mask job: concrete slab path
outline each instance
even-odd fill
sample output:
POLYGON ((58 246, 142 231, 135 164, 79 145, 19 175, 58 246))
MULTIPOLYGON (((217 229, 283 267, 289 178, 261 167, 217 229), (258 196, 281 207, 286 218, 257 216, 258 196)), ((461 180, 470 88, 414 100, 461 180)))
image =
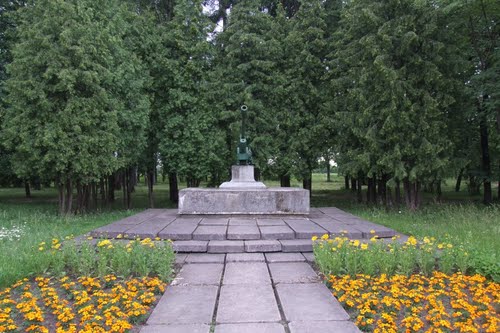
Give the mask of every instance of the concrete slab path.
POLYGON ((259 253, 230 253, 226 254, 191 254, 178 256, 178 263, 184 264, 177 276, 164 294, 145 325, 141 328, 140 333, 181 333, 185 332, 202 333, 304 333, 310 332, 337 333, 360 333, 359 329, 349 320, 349 316, 320 279, 309 264, 311 257, 300 253, 263 254, 259 253))

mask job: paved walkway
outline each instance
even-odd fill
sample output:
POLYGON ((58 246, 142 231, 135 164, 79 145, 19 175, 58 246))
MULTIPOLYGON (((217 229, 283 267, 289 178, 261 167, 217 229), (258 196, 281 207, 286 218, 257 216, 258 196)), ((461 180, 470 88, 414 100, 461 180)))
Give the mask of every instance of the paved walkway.
POLYGON ((328 208, 312 208, 309 215, 288 215, 284 216, 268 215, 229 216, 215 215, 178 215, 176 209, 150 209, 94 230, 91 235, 99 238, 114 238, 118 237, 127 239, 144 238, 153 238, 170 239, 174 241, 174 249, 178 252, 234 253, 249 252, 259 253, 266 252, 312 252, 312 246, 311 237, 315 235, 320 236, 327 233, 333 236, 343 235, 353 239, 370 239, 374 234, 382 238, 389 238, 397 234, 392 229, 367 221, 334 207, 328 208))
POLYGON ((307 259, 312 260, 312 256, 299 253, 231 253, 227 254, 186 254, 178 256, 178 262, 184 263, 178 275, 166 291, 140 333, 314 333, 342 333, 361 332, 350 320, 348 315, 311 267, 307 259))
POLYGON ((309 215, 260 215, 256 216, 188 215, 178 215, 176 209, 151 209, 92 231, 90 235, 100 238, 122 238, 126 239, 145 238, 171 239, 177 255, 176 260, 182 267, 176 278, 168 287, 145 325, 141 329, 141 333, 331 333, 343 333, 360 332, 356 326, 349 320, 349 316, 316 274, 310 265, 313 260, 311 236, 328 234, 334 237, 340 235, 365 241, 374 236, 389 239, 397 233, 393 230, 362 219, 334 207, 312 209, 309 215))

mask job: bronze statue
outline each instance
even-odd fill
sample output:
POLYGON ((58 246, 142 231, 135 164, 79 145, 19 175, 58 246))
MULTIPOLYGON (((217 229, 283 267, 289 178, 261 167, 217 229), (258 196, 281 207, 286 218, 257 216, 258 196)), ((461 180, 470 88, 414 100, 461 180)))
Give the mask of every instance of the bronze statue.
POLYGON ((246 105, 242 105, 240 109, 241 110, 242 118, 241 128, 239 142, 237 148, 237 159, 239 165, 252 165, 252 153, 250 148, 248 145, 245 130, 246 111, 249 109, 246 105))

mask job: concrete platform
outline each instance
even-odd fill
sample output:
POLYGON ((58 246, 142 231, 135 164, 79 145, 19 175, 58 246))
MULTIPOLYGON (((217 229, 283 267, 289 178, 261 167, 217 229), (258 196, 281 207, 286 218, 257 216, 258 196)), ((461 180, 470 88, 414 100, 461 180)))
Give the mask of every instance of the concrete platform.
POLYGON ((252 214, 256 215, 265 214, 308 214, 310 210, 310 206, 309 191, 299 188, 284 188, 279 187, 275 188, 217 188, 188 188, 184 189, 179 192, 179 214, 207 214, 211 215, 232 214, 252 214))
POLYGON ((381 238, 387 238, 397 235, 395 231, 389 228, 375 224, 333 207, 328 208, 312 208, 309 214, 280 216, 263 214, 259 215, 178 215, 176 209, 151 209, 94 230, 90 233, 92 237, 129 239, 144 238, 159 238, 163 240, 169 239, 173 241, 174 251, 184 253, 202 252, 215 253, 245 253, 292 252, 312 252, 312 246, 311 237, 326 234, 333 236, 344 235, 352 239, 367 240, 375 235, 381 238))

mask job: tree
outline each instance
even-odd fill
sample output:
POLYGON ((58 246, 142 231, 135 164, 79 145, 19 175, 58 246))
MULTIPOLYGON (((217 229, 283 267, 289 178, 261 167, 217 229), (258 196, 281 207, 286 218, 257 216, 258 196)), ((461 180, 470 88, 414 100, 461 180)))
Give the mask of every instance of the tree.
POLYGON ((285 52, 288 58, 287 75, 289 83, 287 89, 290 94, 290 99, 288 115, 291 119, 290 148, 294 161, 293 170, 298 177, 303 180, 304 189, 312 190, 312 171, 316 166, 318 160, 328 147, 324 147, 325 140, 330 134, 328 127, 329 120, 324 112, 323 105, 325 100, 323 88, 326 71, 326 62, 327 48, 325 32, 326 27, 325 20, 325 11, 321 1, 309 1, 301 6, 295 17, 291 19, 292 28, 285 42, 286 47, 285 52))
MULTIPOLYGON (((481 170, 480 175, 483 186, 483 203, 488 204, 492 203, 492 188, 491 183, 494 176, 492 165, 495 161, 498 166, 497 173, 500 178, 500 168, 499 147, 495 144, 500 134, 500 100, 498 92, 500 88, 499 79, 500 69, 500 4, 493 0, 480 0, 474 1, 455 0, 451 1, 443 1, 446 6, 445 9, 450 19, 450 27, 461 34, 463 43, 461 53, 463 57, 469 60, 469 75, 464 83, 468 89, 469 103, 472 107, 468 113, 464 113, 464 116, 471 120, 479 135, 480 161, 481 170)), ((471 149, 477 151, 477 146, 471 149)))
POLYGON ((119 14, 120 8, 117 1, 92 0, 72 1, 40 0, 36 5, 21 9, 19 25, 17 29, 18 42, 12 50, 13 60, 8 67, 9 78, 6 83, 8 108, 4 111, 3 133, 7 146, 15 152, 12 161, 16 173, 20 176, 37 175, 46 179, 55 179, 59 189, 59 207, 61 214, 69 214, 72 210, 73 187, 79 184, 88 184, 112 173, 121 165, 119 155, 123 142, 120 133, 121 113, 136 107, 138 93, 133 90, 142 90, 141 79, 136 80, 133 73, 140 71, 140 66, 134 67, 134 57, 122 42, 126 29, 121 27, 125 24, 119 14), (127 106, 121 99, 125 97, 132 98, 127 106))
POLYGON ((439 25, 440 10, 429 1, 417 2, 407 0, 395 2, 390 0, 374 1, 352 1, 343 14, 335 56, 330 68, 339 75, 334 82, 334 93, 340 98, 336 108, 345 107, 344 111, 337 113, 336 118, 339 125, 339 134, 347 132, 352 138, 342 148, 343 153, 352 157, 350 172, 361 171, 372 185, 368 197, 374 200, 377 175, 383 179, 382 184, 403 182, 407 207, 412 210, 418 209, 420 202, 420 190, 422 182, 442 172, 448 161, 449 138, 445 134, 446 119, 445 115, 454 100, 447 88, 456 79, 449 76, 445 69, 445 48, 442 40, 449 31, 439 25))
POLYGON ((202 12, 201 1, 185 1, 176 5, 174 18, 168 25, 168 33, 165 40, 165 45, 167 54, 165 66, 169 73, 168 80, 164 88, 167 93, 167 102, 159 115, 164 121, 160 142, 160 151, 163 164, 167 171, 185 175, 189 186, 198 186, 201 179, 208 176, 212 168, 221 167, 220 150, 223 145, 222 134, 216 126, 216 115, 207 101, 207 72, 209 68, 211 59, 211 44, 206 40, 211 27, 209 20, 202 12))

